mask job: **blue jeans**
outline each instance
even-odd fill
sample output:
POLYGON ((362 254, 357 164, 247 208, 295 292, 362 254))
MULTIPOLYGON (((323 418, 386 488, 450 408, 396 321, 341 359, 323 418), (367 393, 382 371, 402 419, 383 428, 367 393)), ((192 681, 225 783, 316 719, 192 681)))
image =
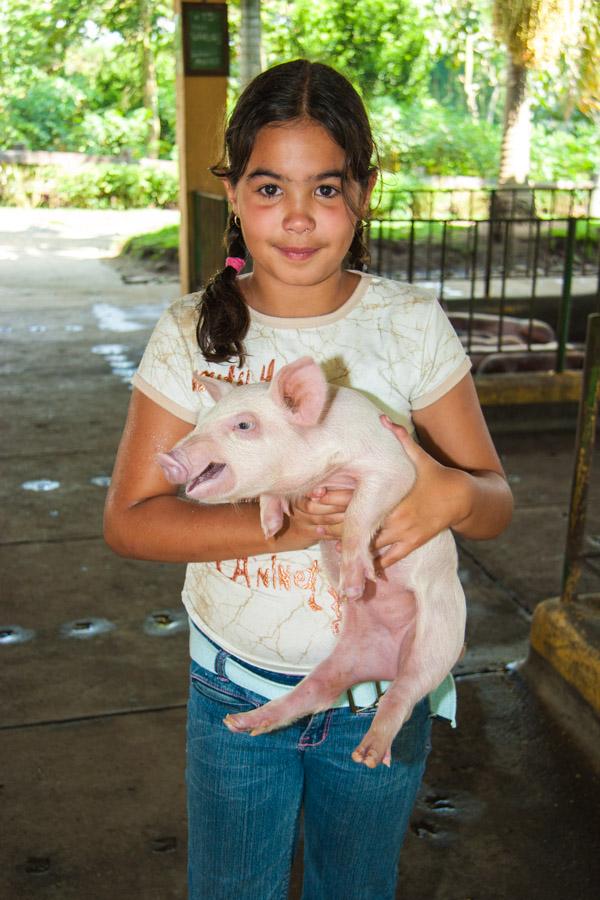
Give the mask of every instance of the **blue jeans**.
POLYGON ((303 900, 394 900, 400 850, 428 756, 431 730, 428 699, 420 702, 392 745, 392 767, 378 766, 374 771, 352 761, 350 754, 368 728, 374 711, 352 713, 348 706, 309 716, 284 729, 255 737, 230 733, 222 722, 225 715, 263 705, 265 698, 230 681, 225 675, 212 673, 192 661, 187 733, 187 776, 189 832, 189 900, 286 900, 291 866, 298 834, 301 806, 304 812, 304 877, 303 900))

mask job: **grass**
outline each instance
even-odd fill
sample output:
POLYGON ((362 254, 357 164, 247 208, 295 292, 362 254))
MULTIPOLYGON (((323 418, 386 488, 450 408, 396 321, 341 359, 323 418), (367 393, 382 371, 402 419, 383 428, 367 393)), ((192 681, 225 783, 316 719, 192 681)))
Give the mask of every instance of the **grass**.
POLYGON ((156 231, 134 236, 127 240, 122 249, 121 255, 131 256, 138 259, 157 261, 161 259, 172 261, 178 257, 179 233, 179 225, 171 225, 156 231))

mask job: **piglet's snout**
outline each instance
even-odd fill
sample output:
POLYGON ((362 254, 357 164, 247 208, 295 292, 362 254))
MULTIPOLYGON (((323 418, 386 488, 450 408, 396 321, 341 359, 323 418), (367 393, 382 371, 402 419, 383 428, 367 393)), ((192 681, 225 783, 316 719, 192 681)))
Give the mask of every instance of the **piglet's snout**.
POLYGON ((163 470, 165 476, 170 483, 181 484, 187 482, 190 477, 191 473, 189 465, 186 459, 176 449, 167 453, 161 453, 157 455, 157 461, 163 470))

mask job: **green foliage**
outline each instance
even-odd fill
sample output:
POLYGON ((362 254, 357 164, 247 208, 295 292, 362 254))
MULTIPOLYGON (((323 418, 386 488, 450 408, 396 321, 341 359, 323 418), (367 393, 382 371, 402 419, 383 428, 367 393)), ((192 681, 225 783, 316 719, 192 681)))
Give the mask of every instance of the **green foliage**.
POLYGON ((172 225, 153 232, 135 236, 126 241, 122 249, 122 254, 144 259, 153 259, 162 258, 175 259, 178 253, 179 245, 179 225, 172 225))
POLYGON ((487 123, 475 122, 463 113, 443 107, 431 100, 425 100, 419 104, 408 107, 399 107, 389 101, 374 105, 371 111, 371 117, 384 168, 414 175, 472 175, 491 178, 495 173, 501 136, 498 127, 490 127, 487 123))
MULTIPOLYGON (((353 4, 345 0, 262 0, 263 48, 267 66, 300 55, 330 63, 345 72, 362 93, 372 117, 384 164, 396 184, 414 183, 425 176, 462 174, 494 179, 497 175, 502 115, 505 51, 493 36, 490 0, 364 0, 353 4)), ((66 150, 139 159, 147 155, 151 111, 144 82, 149 70, 142 48, 149 43, 156 70, 160 124, 160 157, 173 158, 175 140, 175 42, 172 0, 40 0, 2 0, 0 7, 0 150, 20 145, 33 150, 66 150)), ((588 29, 577 52, 562 56, 529 78, 534 122, 531 178, 537 180, 590 178, 597 167, 598 143, 593 124, 598 71, 592 46, 600 19, 588 3, 588 29), (588 59, 586 119, 577 109, 584 59, 588 59)), ((58 173, 24 170, 21 177, 6 166, 2 171, 2 196, 22 197, 24 202, 114 205, 148 198, 152 204, 172 203, 175 193, 174 176, 160 174, 158 184, 140 170, 136 173, 85 169, 59 178, 58 173)), ((235 0, 230 5, 232 56, 231 100, 235 100, 240 10, 235 0)))
POLYGON ((144 81, 148 71, 144 68, 142 10, 147 9, 150 19, 150 46, 159 79, 158 96, 162 135, 162 156, 171 157, 175 130, 173 9, 168 0, 96 0, 83 4, 77 0, 48 0, 34 5, 23 0, 4 0, 0 9, 0 115, 5 125, 0 131, 0 148, 9 148, 19 143, 32 150, 77 150, 105 155, 127 153, 132 159, 147 155, 149 115, 144 106, 144 81))
POLYGON ((418 4, 407 0, 364 0, 352 4, 345 0, 322 0, 317 5, 311 0, 297 0, 293 3, 264 3, 263 23, 267 64, 301 56, 332 65, 349 76, 366 99, 386 95, 401 104, 423 94, 426 87, 428 65, 427 42, 418 4))
POLYGON ((551 181, 559 179, 579 180, 584 179, 592 179, 598 170, 598 161, 600 157, 600 135, 597 127, 594 123, 581 119, 568 126, 564 124, 552 127, 553 123, 539 123, 533 126, 531 179, 538 181, 551 181))
POLYGON ((48 76, 37 69, 26 90, 16 90, 5 98, 4 111, 8 127, 5 139, 7 145, 21 144, 28 148, 42 147, 48 150, 69 150, 76 149, 74 135, 80 124, 85 96, 78 86, 62 76, 48 76))
POLYGON ((22 205, 52 207, 69 206, 81 208, 102 209, 106 208, 119 209, 153 207, 176 207, 178 198, 178 179, 175 171, 145 163, 141 164, 105 164, 89 165, 70 172, 55 166, 24 166, 0 165, 0 203, 4 205, 22 205))

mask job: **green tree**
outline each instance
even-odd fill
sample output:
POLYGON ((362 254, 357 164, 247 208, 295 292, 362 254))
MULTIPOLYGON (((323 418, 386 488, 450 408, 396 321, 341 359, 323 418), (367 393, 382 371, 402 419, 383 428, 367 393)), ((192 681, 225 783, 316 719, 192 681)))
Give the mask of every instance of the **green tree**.
POLYGON ((4 147, 20 141, 35 149, 79 149, 102 153, 102 148, 86 145, 87 124, 91 123, 90 138, 101 135, 98 119, 109 108, 113 113, 105 120, 107 141, 113 148, 118 134, 121 149, 127 149, 127 120, 131 120, 135 155, 158 156, 161 130, 166 129, 168 139, 172 143, 174 126, 174 34, 172 6, 169 0, 96 0, 86 4, 73 0, 51 0, 35 5, 19 0, 4 0, 0 12, 0 115, 6 124, 0 142, 4 147), (51 82, 60 93, 61 78, 70 82, 69 97, 76 104, 57 103, 56 120, 68 107, 69 116, 51 129, 44 118, 43 103, 28 103, 29 92, 43 81, 49 82, 45 92, 52 91, 51 82), (145 120, 143 146, 139 146, 139 109, 145 120), (167 122, 161 116, 161 101, 169 117, 167 122), (162 73, 162 88, 159 82, 157 72, 162 73), (49 129, 53 138, 48 142, 49 129))
POLYGON ((263 23, 267 64, 301 56, 329 64, 346 73, 359 88, 367 101, 374 97, 388 96, 400 104, 422 95, 426 89, 429 63, 422 16, 418 5, 408 0, 362 0, 358 3, 351 3, 346 0, 324 0, 317 4, 309 0, 297 0, 293 4, 263 3, 263 23))
POLYGON ((530 168, 530 143, 531 125, 530 98, 528 90, 528 76, 530 71, 554 62, 565 46, 575 46, 580 33, 581 13, 581 0, 494 0, 494 23, 497 34, 507 49, 506 90, 503 133, 499 172, 499 183, 505 185, 521 185, 526 182, 530 168))

